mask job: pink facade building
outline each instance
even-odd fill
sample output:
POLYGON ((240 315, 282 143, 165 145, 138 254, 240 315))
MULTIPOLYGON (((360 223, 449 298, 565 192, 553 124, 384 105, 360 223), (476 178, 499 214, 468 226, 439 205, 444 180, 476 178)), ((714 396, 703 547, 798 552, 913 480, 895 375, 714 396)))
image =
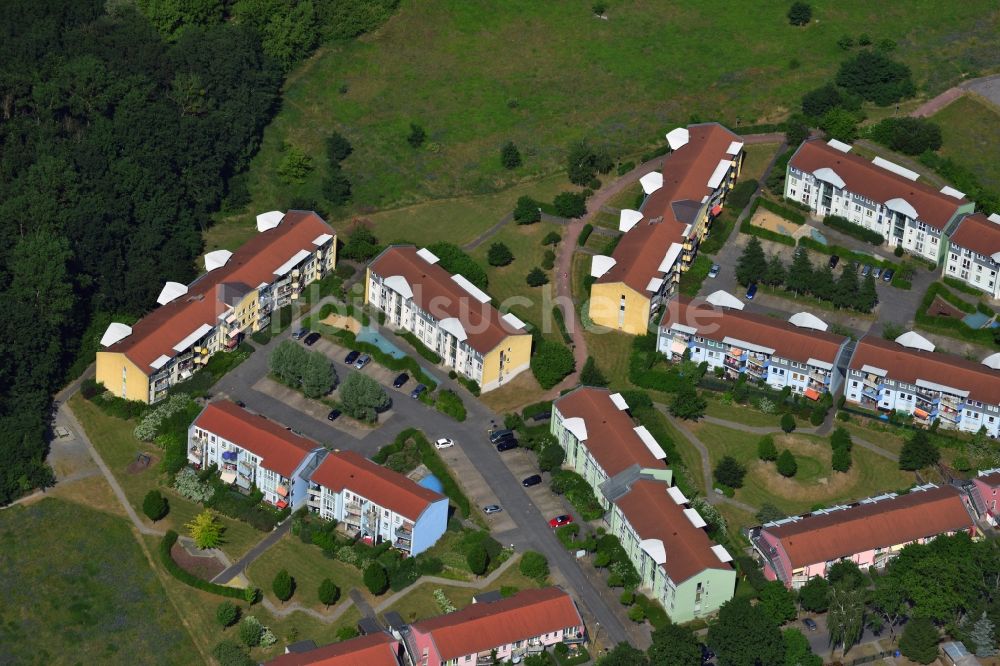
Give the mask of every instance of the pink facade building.
POLYGON ((786 586, 799 588, 813 576, 825 576, 829 566, 838 561, 851 560, 864 569, 872 567, 880 569, 906 545, 926 542, 938 536, 964 532, 976 536, 976 527, 964 494, 955 487, 927 484, 915 488, 905 495, 888 494, 863 500, 856 504, 823 509, 807 515, 790 517, 755 528, 750 534, 756 556, 762 561, 765 575, 770 580, 781 580, 786 586))
POLYGON ((585 639, 585 625, 573 600, 566 592, 554 587, 535 590, 526 590, 499 601, 474 603, 462 610, 418 622, 410 626, 407 644, 412 663, 418 666, 477 666, 494 663, 494 657, 500 661, 520 659, 528 655, 538 653, 557 643, 579 643, 585 639))
POLYGON ((978 472, 978 476, 972 480, 973 485, 972 492, 974 505, 981 517, 994 527, 1000 526, 1000 468, 978 472))

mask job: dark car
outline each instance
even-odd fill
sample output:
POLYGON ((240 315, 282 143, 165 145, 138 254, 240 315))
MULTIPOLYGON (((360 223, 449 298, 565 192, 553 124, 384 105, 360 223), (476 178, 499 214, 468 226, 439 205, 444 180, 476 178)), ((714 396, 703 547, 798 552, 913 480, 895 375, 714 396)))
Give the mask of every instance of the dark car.
POLYGON ((410 377, 407 373, 400 373, 395 379, 393 383, 394 388, 400 388, 405 385, 408 381, 410 377))
POLYGON ((887 282, 891 282, 894 275, 894 269, 886 269, 882 275, 882 279, 887 282))
POLYGON ((511 450, 518 447, 518 440, 511 438, 500 440, 496 445, 497 451, 500 452, 511 450))
POLYGON ((805 627, 810 631, 817 631, 817 625, 815 621, 810 618, 805 618, 802 622, 805 627))
POLYGON ((533 486, 538 485, 542 482, 542 477, 538 474, 534 474, 523 479, 522 484, 523 487, 529 487, 533 486))
POLYGON ((835 254, 830 257, 828 264, 831 269, 835 269, 840 260, 840 257, 835 254))
POLYGON ((338 409, 334 409, 328 413, 327 418, 330 422, 336 420, 340 416, 342 412, 338 409))
POLYGON ((347 355, 344 360, 344 363, 348 365, 353 365, 360 355, 360 352, 352 350, 347 355))
POLYGON ((311 346, 320 339, 321 335, 317 332, 312 332, 304 338, 303 343, 307 346, 311 346))
POLYGON ((424 393, 428 388, 423 384, 418 384, 410 393, 410 397, 414 399, 418 399, 422 393, 424 393))
POLYGON ((748 300, 752 300, 756 293, 758 288, 756 283, 751 283, 746 293, 746 297, 748 300))
POLYGON ((245 408, 246 406, 244 402, 240 400, 238 400, 234 402, 237 406, 241 408, 245 408))
POLYGON ((292 338, 296 340, 302 339, 304 337, 309 333, 309 329, 303 327, 298 329, 293 333, 292 338))
POLYGON ((716 656, 713 650, 704 644, 700 644, 701 651, 701 655, 702 663, 706 663, 711 661, 716 656))
POLYGON ((494 444, 503 439, 509 438, 513 438, 514 434, 512 430, 504 429, 500 429, 491 431, 489 435, 490 441, 494 444))

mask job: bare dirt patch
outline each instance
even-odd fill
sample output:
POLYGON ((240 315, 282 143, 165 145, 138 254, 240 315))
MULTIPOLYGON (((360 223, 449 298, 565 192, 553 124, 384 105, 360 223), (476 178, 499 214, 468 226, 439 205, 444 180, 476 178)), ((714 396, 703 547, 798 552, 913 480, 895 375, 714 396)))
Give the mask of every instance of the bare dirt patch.
POLYGON ((931 316, 945 316, 960 320, 966 316, 966 313, 946 301, 939 296, 936 296, 926 312, 931 316))
POLYGON ((157 469, 156 466, 159 460, 159 456, 149 452, 142 452, 147 458, 141 459, 137 456, 126 468, 126 472, 133 475, 142 473, 150 469, 157 469))
POLYGON ((359 333, 361 328, 360 322, 356 319, 345 315, 336 314, 332 314, 319 322, 335 328, 349 331, 355 334, 359 333))
POLYGON ((213 555, 197 556, 193 555, 186 550, 178 541, 173 546, 171 550, 171 556, 177 564, 190 573, 206 581, 210 580, 220 573, 225 567, 213 555))
POLYGON ((751 220, 751 225, 763 228, 773 232, 796 238, 808 234, 809 228, 807 225, 796 225, 777 214, 760 207, 755 213, 751 220))

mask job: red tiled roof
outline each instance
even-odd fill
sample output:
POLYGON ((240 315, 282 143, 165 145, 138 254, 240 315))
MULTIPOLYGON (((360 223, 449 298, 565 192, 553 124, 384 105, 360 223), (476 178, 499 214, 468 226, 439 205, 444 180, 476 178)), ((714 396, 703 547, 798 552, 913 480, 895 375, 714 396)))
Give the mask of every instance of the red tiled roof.
POLYGON ((266 663, 275 666, 399 666, 396 656, 398 641, 388 634, 376 633, 331 644, 302 653, 291 653, 282 655, 266 663))
POLYGON ((472 348, 484 355, 496 348, 506 337, 516 335, 529 335, 525 330, 517 330, 502 320, 499 311, 489 303, 481 303, 452 279, 452 275, 438 264, 431 264, 417 255, 417 249, 413 246, 390 246, 368 265, 372 272, 384 278, 400 274, 412 288, 414 303, 438 320, 457 318, 468 335, 467 342, 472 348))
POLYGON ((616 263, 610 270, 598 279, 598 283, 622 282, 643 295, 651 278, 661 276, 658 268, 671 244, 685 242, 684 233, 687 223, 677 219, 672 204, 681 201, 692 201, 700 206, 703 198, 712 192, 707 184, 720 161, 727 158, 727 149, 733 141, 743 141, 739 136, 717 123, 690 125, 688 143, 667 155, 662 163, 663 186, 648 196, 642 208, 644 219, 622 236, 612 255, 616 263), (654 225, 648 221, 661 216, 662 220, 654 225))
POLYGON ((347 489, 379 505, 414 521, 418 519, 429 504, 444 499, 443 495, 421 486, 403 475, 376 464, 354 452, 338 451, 328 455, 311 476, 312 481, 337 492, 347 489))
POLYGON ((588 387, 580 387, 556 400, 555 405, 564 419, 576 417, 584 419, 588 436, 584 444, 597 463, 610 478, 633 465, 638 465, 642 468, 666 469, 665 462, 656 458, 634 430, 636 426, 628 412, 618 409, 610 399, 611 392, 607 389, 588 387))
POLYGON ((860 340, 849 365, 851 369, 860 371, 863 366, 867 365, 885 370, 889 379, 914 384, 918 379, 969 392, 968 398, 994 405, 1000 404, 1000 370, 995 370, 979 362, 967 360, 956 355, 925 351, 904 347, 894 342, 868 335, 860 340))
POLYGON ((445 661, 484 651, 541 635, 583 625, 583 621, 571 597, 565 592, 554 587, 540 589, 524 590, 510 597, 494 602, 472 604, 459 611, 421 621, 412 625, 412 629, 421 633, 429 633, 441 657, 445 661))
POLYGON ((667 485, 659 481, 640 479, 631 484, 629 491, 615 502, 641 539, 659 539, 663 543, 666 556, 663 568, 676 585, 707 569, 732 570, 732 565, 722 561, 711 549, 714 544, 703 528, 697 528, 682 512, 686 507, 678 504, 666 493, 667 485))
POLYGON ((106 349, 106 351, 123 353, 142 370, 151 374, 156 371, 149 365, 162 355, 173 357, 176 353, 173 347, 204 324, 216 326, 219 315, 227 311, 228 306, 220 300, 223 296, 223 285, 241 283, 254 290, 262 283, 271 284, 275 278, 274 272, 301 250, 316 250, 312 241, 323 234, 334 234, 333 229, 314 212, 300 211, 288 211, 278 227, 257 234, 238 249, 224 266, 203 275, 189 285, 188 292, 177 299, 155 309, 134 325, 130 335, 106 349))
POLYGON ((985 475, 973 477, 973 479, 990 486, 996 487, 1000 487, 1000 470, 985 475))
POLYGON ((950 239, 952 244, 968 249, 988 258, 992 258, 993 254, 1000 252, 1000 224, 991 222, 986 216, 978 213, 970 215, 965 215, 950 239))
POLYGON ((678 297, 667 304, 659 326, 667 327, 671 324, 681 324, 697 329, 697 335, 718 342, 728 337, 761 346, 774 349, 777 356, 804 363, 811 358, 833 364, 845 338, 831 333, 799 327, 784 320, 734 309, 720 308, 701 300, 694 301, 686 297, 678 297))
POLYGON ((812 515, 792 523, 762 528, 780 541, 794 568, 835 560, 880 547, 885 548, 947 533, 973 529, 974 523, 963 501, 961 492, 954 487, 945 486, 924 491, 912 491, 905 495, 873 503, 859 504, 850 508, 820 515, 812 515))
POLYGON ((220 400, 208 404, 195 420, 193 425, 219 436, 261 457, 261 465, 287 478, 291 476, 307 454, 321 445, 314 441, 295 434, 260 415, 248 412, 229 400, 220 400))
POLYGON ((875 165, 870 161, 853 153, 844 153, 819 139, 812 139, 804 142, 790 160, 790 166, 809 174, 823 167, 831 168, 844 181, 846 190, 882 204, 894 198, 902 198, 911 204, 917 212, 920 220, 942 231, 960 206, 969 203, 966 199, 957 199, 918 181, 914 181, 875 165))

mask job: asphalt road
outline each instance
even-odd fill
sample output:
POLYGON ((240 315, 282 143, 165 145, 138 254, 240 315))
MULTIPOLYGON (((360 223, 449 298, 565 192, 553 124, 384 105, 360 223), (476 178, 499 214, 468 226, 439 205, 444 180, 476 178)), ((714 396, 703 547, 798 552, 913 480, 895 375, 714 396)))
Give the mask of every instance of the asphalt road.
MULTIPOLYGON (((468 412, 467 420, 460 423, 399 392, 391 390, 393 415, 387 422, 361 439, 347 435, 325 422, 319 421, 251 387, 268 372, 267 358, 271 349, 282 340, 289 338, 293 326, 278 335, 215 385, 214 391, 244 402, 248 408, 334 448, 353 450, 369 457, 407 427, 419 427, 431 440, 443 436, 452 437, 474 463, 517 528, 503 534, 504 543, 512 543, 520 551, 531 549, 542 553, 563 576, 577 600, 600 625, 602 633, 615 643, 630 640, 623 623, 602 599, 595 586, 604 584, 586 576, 572 555, 559 542, 547 522, 549 517, 541 515, 517 479, 509 470, 487 438, 491 422, 502 423, 502 418, 459 389, 468 412)), ((343 378, 347 370, 341 359, 337 359, 338 374, 343 378)), ((445 385, 454 384, 446 379, 445 385)))

